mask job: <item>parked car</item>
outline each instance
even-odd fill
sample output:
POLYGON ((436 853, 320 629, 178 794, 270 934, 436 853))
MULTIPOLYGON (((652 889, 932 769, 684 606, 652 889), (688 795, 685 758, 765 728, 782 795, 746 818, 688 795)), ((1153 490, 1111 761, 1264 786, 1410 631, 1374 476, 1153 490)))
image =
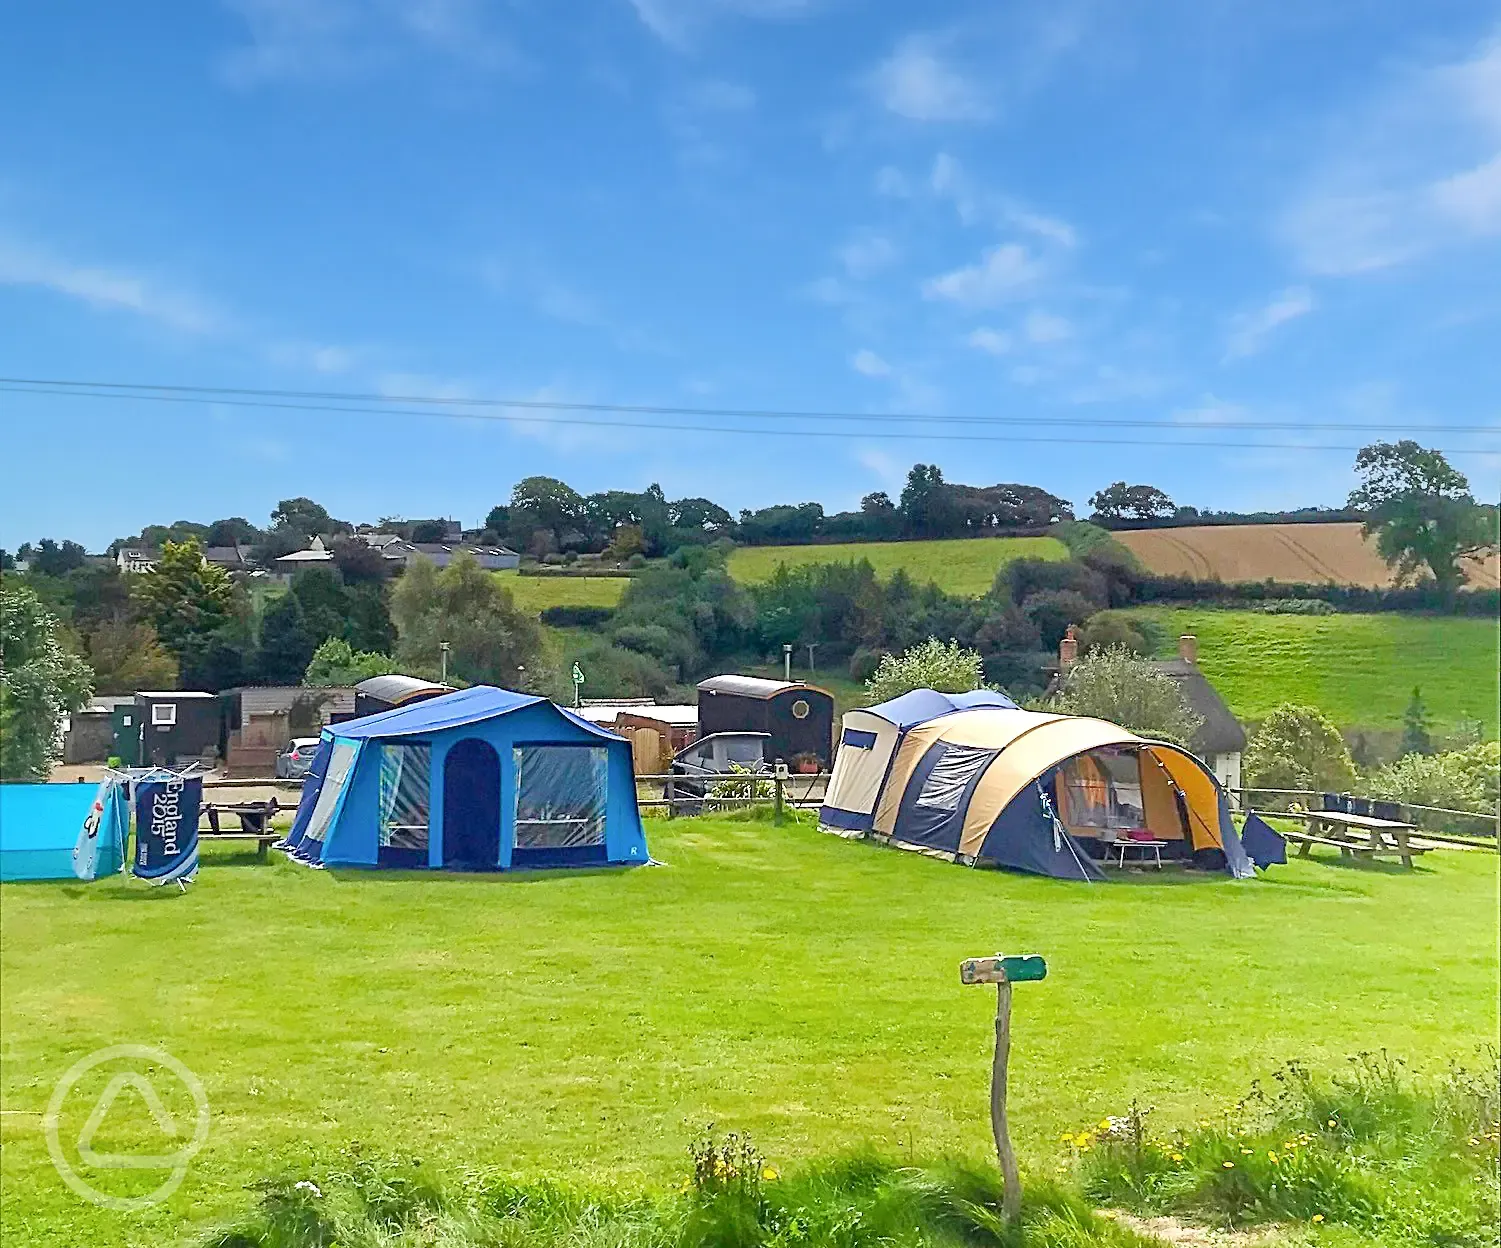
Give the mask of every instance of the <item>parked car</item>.
POLYGON ((695 799, 691 805, 677 806, 678 813, 696 813, 712 782, 738 772, 770 773, 771 765, 767 755, 770 734, 757 732, 724 732, 703 737, 677 754, 668 769, 673 778, 667 782, 665 797, 695 799))
POLYGON ((274 773, 276 778, 295 779, 305 778, 308 774, 319 744, 319 738, 315 737, 293 738, 275 759, 274 773))

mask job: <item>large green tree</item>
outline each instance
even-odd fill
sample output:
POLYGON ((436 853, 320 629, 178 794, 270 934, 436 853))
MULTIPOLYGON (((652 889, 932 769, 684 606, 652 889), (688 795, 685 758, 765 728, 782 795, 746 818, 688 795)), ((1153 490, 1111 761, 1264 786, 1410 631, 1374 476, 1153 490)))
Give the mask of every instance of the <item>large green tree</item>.
POLYGON ((392 590, 391 613, 398 632, 396 656, 405 665, 431 677, 441 672, 443 643, 449 646, 448 675, 460 681, 524 688, 538 671, 542 640, 537 619, 519 609, 499 578, 481 568, 473 557, 462 554, 440 571, 429 559, 414 559, 392 590))
POLYGON ((259 653, 259 676, 266 683, 276 685, 294 685, 300 683, 321 639, 310 630, 304 609, 297 594, 288 591, 268 607, 261 622, 259 653))
POLYGON ((200 545, 195 538, 184 542, 167 542, 157 567, 139 576, 131 591, 141 615, 150 621, 162 643, 176 656, 184 669, 207 646, 211 638, 235 619, 236 601, 233 583, 227 571, 205 562, 200 545))
MULTIPOLYGON (((1356 784, 1356 773, 1350 750, 1333 722, 1317 708, 1284 703, 1274 708, 1253 732, 1243 763, 1245 784, 1268 790, 1307 790, 1313 793, 1350 791, 1356 784)), ((1285 794, 1262 794, 1267 803, 1287 804, 1285 794)))
POLYGON ((1361 483, 1349 496, 1349 506, 1365 512, 1364 533, 1375 536, 1379 554, 1394 569, 1398 582, 1411 580, 1426 568, 1442 593, 1450 601, 1468 579, 1465 561, 1498 549, 1497 507, 1476 504, 1466 476, 1452 466, 1440 451, 1424 448, 1411 439, 1394 443, 1378 442, 1359 450, 1354 464, 1361 483))
POLYGON ((92 691, 93 675, 86 663, 61 645, 61 622, 28 587, 6 584, 0 587, 0 779, 45 781, 58 755, 58 740, 63 716, 85 705, 92 691))

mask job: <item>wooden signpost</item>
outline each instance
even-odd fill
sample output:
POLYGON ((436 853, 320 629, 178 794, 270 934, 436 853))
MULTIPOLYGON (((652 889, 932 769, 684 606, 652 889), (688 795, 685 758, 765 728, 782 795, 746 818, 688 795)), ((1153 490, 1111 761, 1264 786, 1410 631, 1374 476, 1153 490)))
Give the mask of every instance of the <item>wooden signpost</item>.
POLYGON ((1020 1216, 1021 1194, 1017 1162, 1009 1137, 1006 1108, 1008 1067, 1010 1042, 1011 988, 1012 983, 1040 981, 1046 977, 1046 961, 1039 955, 998 955, 991 957, 968 959, 960 963, 960 980, 965 985, 994 983, 997 987, 997 1005, 990 1105, 992 1129, 1003 1179, 1003 1203, 1007 1219, 1014 1221, 1020 1216))

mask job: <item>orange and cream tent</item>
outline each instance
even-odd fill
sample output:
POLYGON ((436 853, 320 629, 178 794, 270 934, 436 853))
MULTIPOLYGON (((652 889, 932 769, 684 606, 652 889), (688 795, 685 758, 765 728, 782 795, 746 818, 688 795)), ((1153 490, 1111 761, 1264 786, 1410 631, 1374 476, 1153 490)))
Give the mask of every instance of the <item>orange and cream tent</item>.
MULTIPOLYGON (((1098 862, 1117 840, 1161 841, 1161 856, 1246 877, 1254 871, 1232 823, 1228 800, 1208 766, 1180 747, 1148 739, 1103 720, 1000 708, 958 711, 905 729, 895 746, 874 804, 872 833, 902 843, 947 853, 964 862, 983 861, 1064 878, 1100 879, 1098 862)), ((829 788, 837 788, 845 750, 841 750, 829 788)))

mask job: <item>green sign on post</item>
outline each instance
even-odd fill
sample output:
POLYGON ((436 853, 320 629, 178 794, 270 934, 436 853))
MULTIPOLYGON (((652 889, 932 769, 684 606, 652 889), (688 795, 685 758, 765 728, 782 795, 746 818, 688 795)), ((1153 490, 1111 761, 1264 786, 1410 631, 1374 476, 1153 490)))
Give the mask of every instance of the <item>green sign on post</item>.
POLYGON ((1018 1165, 1009 1137, 1006 1107, 1008 1067, 1010 1040, 1011 987, 1013 983, 1041 981, 1047 974, 1045 959, 1039 955, 1010 955, 998 954, 993 957, 966 959, 960 963, 961 984, 995 983, 997 987, 996 1039, 992 1073, 991 1102, 992 1129, 1003 1179, 1005 1213, 1014 1222, 1020 1216, 1021 1196, 1018 1165))

